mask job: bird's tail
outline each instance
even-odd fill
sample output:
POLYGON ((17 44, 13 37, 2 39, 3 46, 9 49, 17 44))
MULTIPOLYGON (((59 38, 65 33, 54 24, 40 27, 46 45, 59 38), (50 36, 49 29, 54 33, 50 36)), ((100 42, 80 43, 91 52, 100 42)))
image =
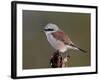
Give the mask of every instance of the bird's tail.
POLYGON ((70 45, 72 46, 85 53, 88 51, 84 50, 73 44, 70 45))
POLYGON ((88 52, 78 47, 79 50, 85 53, 88 52))

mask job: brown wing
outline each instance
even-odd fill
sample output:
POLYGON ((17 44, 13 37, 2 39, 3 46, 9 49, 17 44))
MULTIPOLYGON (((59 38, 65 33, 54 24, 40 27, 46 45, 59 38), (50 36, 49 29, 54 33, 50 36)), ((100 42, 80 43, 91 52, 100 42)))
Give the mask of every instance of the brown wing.
POLYGON ((53 37, 57 38, 56 39, 64 42, 64 44, 67 44, 71 46, 75 47, 81 51, 85 53, 86 53, 86 51, 78 47, 73 43, 72 42, 68 36, 69 35, 65 35, 65 33, 60 31, 52 33, 53 37))
POLYGON ((68 34, 67 36, 64 32, 60 31, 58 31, 53 33, 52 32, 53 37, 57 38, 56 39, 64 42, 64 44, 70 44, 68 45, 73 44, 69 37, 68 38, 68 34))

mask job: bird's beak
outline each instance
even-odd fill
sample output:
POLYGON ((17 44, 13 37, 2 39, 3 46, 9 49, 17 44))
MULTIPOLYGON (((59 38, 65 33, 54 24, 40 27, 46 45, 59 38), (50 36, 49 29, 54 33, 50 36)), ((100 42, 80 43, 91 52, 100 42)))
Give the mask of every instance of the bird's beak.
POLYGON ((44 31, 47 31, 47 29, 44 29, 44 31))
POLYGON ((43 29, 42 32, 46 32, 46 29, 43 29))

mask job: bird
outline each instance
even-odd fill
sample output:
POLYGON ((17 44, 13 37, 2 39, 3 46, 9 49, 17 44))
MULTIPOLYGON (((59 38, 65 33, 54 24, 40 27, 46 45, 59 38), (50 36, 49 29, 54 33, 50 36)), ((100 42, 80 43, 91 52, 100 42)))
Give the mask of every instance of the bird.
POLYGON ((46 35, 48 41, 55 50, 61 53, 64 53, 68 51, 69 49, 82 51, 82 52, 86 53, 86 51, 82 49, 72 42, 68 35, 69 34, 67 34, 58 27, 59 26, 53 23, 48 23, 44 28, 44 32, 46 35))

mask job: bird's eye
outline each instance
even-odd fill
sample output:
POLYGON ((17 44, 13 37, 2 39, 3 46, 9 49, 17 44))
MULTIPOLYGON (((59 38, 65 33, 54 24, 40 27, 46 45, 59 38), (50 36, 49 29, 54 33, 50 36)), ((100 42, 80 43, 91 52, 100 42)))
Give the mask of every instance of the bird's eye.
POLYGON ((47 28, 49 29, 44 29, 44 31, 54 31, 54 29, 53 29, 47 28))

